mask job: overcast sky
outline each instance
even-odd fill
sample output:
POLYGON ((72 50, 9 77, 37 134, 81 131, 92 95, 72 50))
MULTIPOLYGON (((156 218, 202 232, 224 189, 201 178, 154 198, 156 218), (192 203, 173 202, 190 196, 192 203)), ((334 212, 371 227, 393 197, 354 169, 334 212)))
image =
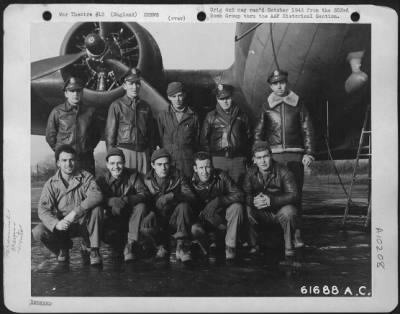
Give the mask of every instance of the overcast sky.
MULTIPOLYGON (((235 24, 231 23, 217 24, 206 24, 198 23, 192 24, 170 23, 141 23, 153 36, 160 48, 165 69, 226 69, 233 63, 234 57, 234 44, 235 24)), ((31 60, 34 61, 59 55, 61 44, 68 30, 74 24, 68 23, 38 23, 31 26, 31 60)), ((33 165, 40 161, 47 155, 52 153, 43 136, 31 136, 31 162, 33 165)), ((98 146, 96 150, 105 150, 105 146, 102 141, 98 146)))

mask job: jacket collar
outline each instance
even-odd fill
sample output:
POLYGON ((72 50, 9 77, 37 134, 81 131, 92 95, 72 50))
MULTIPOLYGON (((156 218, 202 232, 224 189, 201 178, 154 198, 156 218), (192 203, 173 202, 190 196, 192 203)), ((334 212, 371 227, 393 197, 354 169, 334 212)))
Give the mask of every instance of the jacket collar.
MULTIPOLYGON (((193 110, 188 106, 187 106, 185 110, 183 112, 183 117, 182 121, 185 117, 190 116, 191 116, 195 114, 193 110)), ((170 114, 176 114, 174 113, 179 112, 174 109, 172 104, 171 103, 168 109, 170 114)))
MULTIPOLYGON (((68 187, 67 191, 71 190, 80 185, 83 180, 84 176, 82 172, 80 171, 76 171, 73 175, 73 177, 68 187)), ((61 182, 63 187, 64 185, 61 172, 61 170, 59 168, 53 177, 52 176, 53 181, 58 181, 60 184, 61 182)))
MULTIPOLYGON (((73 110, 74 110, 74 106, 73 106, 66 100, 63 105, 64 105, 63 108, 64 111, 69 112, 73 110)), ((82 103, 79 103, 77 107, 79 112, 80 110, 81 112, 83 105, 82 107, 82 103)))
MULTIPOLYGON (((276 163, 272 158, 271 163, 271 165, 269 171, 267 172, 269 176, 268 177, 268 178, 272 178, 276 177, 277 173, 276 172, 276 163)), ((258 168, 257 165, 254 165, 254 173, 257 178, 263 182, 264 179, 262 174, 258 168)))
POLYGON ((107 183, 111 184, 115 182, 123 182, 128 178, 130 174, 127 168, 123 168, 121 175, 119 178, 116 178, 111 175, 110 171, 107 170, 107 172, 105 176, 106 180, 107 183))
POLYGON ((237 116, 239 111, 239 107, 232 103, 231 110, 230 114, 226 113, 218 103, 217 102, 216 109, 216 114, 217 114, 221 117, 228 122, 233 121, 236 117, 237 116), (226 118, 229 114, 230 116, 230 120, 226 120, 226 118))
MULTIPOLYGON (((173 182, 178 178, 178 174, 176 169, 173 167, 171 167, 169 176, 166 178, 166 182, 173 182)), ((145 179, 146 179, 151 181, 158 186, 157 180, 156 178, 156 174, 154 169, 152 169, 146 174, 145 179)))
POLYGON ((192 177, 192 183, 195 185, 210 186, 214 184, 218 179, 219 178, 220 170, 214 168, 212 171, 211 177, 209 181, 207 182, 202 182, 199 178, 197 174, 198 173, 194 173, 192 177))
POLYGON ((298 103, 299 97, 299 96, 292 91, 290 91, 289 94, 284 97, 279 96, 274 93, 271 93, 268 98, 268 102, 271 109, 272 109, 283 102, 293 107, 296 107, 298 103))

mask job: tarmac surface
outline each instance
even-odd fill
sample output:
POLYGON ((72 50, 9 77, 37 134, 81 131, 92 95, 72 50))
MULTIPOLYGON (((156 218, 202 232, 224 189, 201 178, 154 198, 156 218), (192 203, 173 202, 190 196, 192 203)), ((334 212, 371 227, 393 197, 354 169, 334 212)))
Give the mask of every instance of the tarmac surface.
MULTIPOLYGON (((295 259, 290 264, 282 263, 282 241, 279 234, 266 242, 260 253, 255 256, 249 255, 245 248, 241 249, 240 258, 233 264, 226 264, 222 257, 214 263, 209 263, 199 249, 195 250, 195 259, 191 265, 185 265, 172 261, 156 261, 153 257, 144 256, 140 260, 127 264, 117 258, 110 247, 106 245, 102 246, 103 264, 100 268, 82 264, 79 248, 80 239, 74 239, 74 244, 69 265, 58 264, 55 257, 38 242, 32 242, 31 266, 32 296, 169 296, 199 297, 212 296, 226 297, 231 296, 300 296, 304 295, 323 296, 369 296, 371 291, 371 266, 370 231, 364 227, 367 204, 367 185, 365 181, 355 185, 352 205, 345 229, 341 228, 343 213, 347 198, 337 180, 331 177, 307 177, 304 188, 303 204, 304 212, 302 233, 306 246, 297 250, 295 259)), ((32 228, 37 222, 37 203, 41 188, 32 188, 32 228)))

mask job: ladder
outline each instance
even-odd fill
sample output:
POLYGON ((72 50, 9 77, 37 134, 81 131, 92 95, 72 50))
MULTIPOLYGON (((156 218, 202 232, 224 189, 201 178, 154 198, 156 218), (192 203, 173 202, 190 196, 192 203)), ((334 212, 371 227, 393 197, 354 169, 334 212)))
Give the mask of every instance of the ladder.
POLYGON ((364 227, 368 227, 370 223, 371 215, 371 155, 372 157, 371 148, 371 130, 367 130, 367 125, 369 118, 371 109, 369 104, 368 106, 365 115, 360 138, 354 167, 351 180, 350 189, 348 196, 342 223, 342 227, 346 226, 345 225, 346 221, 352 201, 352 196, 353 188, 356 178, 359 165, 359 161, 360 157, 368 157, 368 207, 364 227), (368 144, 363 147, 366 136, 368 139, 368 144), (367 149, 367 153, 363 153, 363 149, 367 149))

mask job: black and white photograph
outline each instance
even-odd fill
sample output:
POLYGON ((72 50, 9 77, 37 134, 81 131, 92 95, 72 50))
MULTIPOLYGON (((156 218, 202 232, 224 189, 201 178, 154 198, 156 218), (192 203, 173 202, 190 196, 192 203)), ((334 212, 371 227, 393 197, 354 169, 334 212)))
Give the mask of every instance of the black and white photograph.
MULTIPOLYGON (((174 311, 253 311, 356 310, 350 304, 379 304, 387 311, 397 306, 397 234, 397 146, 396 85, 397 44, 392 52, 386 46, 377 55, 374 42, 383 40, 380 21, 386 12, 366 6, 355 10, 344 7, 251 5, 245 6, 208 6, 202 11, 190 6, 181 15, 177 8, 126 6, 106 9, 79 5, 73 10, 71 6, 36 9, 25 25, 29 40, 23 43, 26 85, 19 96, 24 105, 18 110, 5 111, 17 125, 5 124, 6 134, 23 134, 25 147, 19 147, 6 136, 5 145, 24 156, 6 155, 4 168, 11 185, 24 191, 19 206, 6 199, 4 213, 5 235, 4 255, 6 292, 13 276, 20 277, 11 262, 19 260, 25 266, 24 311, 59 311, 71 301, 73 311, 132 311, 131 304, 140 304, 134 311, 174 311), (23 174, 12 175, 5 169, 23 159, 23 174), (23 110, 23 123, 15 118, 23 110), (316 308, 307 307, 306 301, 316 303, 316 308), (382 278, 392 278, 384 288, 382 278), (376 299, 387 297, 388 303, 376 299)), ((15 288, 9 288, 9 301, 14 299, 15 288)), ((396 32, 386 37, 398 38, 396 32)))

